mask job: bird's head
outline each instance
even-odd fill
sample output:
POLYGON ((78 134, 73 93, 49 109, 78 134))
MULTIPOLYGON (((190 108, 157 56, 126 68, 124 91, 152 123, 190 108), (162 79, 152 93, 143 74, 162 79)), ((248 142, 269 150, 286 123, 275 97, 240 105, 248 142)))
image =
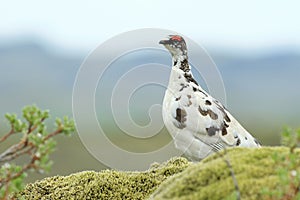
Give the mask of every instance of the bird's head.
POLYGON ((158 43, 164 45, 172 55, 173 56, 187 56, 187 49, 185 41, 182 36, 176 35, 169 35, 167 39, 162 40, 158 43))

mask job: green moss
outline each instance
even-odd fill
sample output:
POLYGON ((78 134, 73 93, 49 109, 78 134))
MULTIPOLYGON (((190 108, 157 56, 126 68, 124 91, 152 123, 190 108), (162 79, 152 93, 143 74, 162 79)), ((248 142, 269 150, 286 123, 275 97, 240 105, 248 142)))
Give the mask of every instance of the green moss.
MULTIPOLYGON (((235 199, 235 191, 233 181, 229 170, 225 162, 217 155, 213 155, 199 163, 192 165, 181 173, 169 178, 151 195, 151 199, 207 199, 212 200, 227 199, 235 199)), ((265 147, 258 149, 244 149, 240 148, 230 149, 228 152, 228 156, 235 173, 241 193, 241 198, 244 200, 250 200, 263 199, 266 197, 262 194, 263 188, 275 189, 279 182, 276 172, 276 166, 275 161, 271 158, 275 151, 283 154, 287 154, 289 150, 283 147, 265 147)))
POLYGON ((74 174, 65 177, 61 176, 57 176, 43 179, 32 184, 28 184, 21 193, 17 194, 17 198, 32 199, 32 200, 39 199, 69 199, 67 200, 79 199, 144 199, 156 189, 164 180, 173 175, 182 171, 191 164, 185 158, 175 158, 161 165, 157 164, 153 164, 150 169, 144 172, 125 172, 109 170, 105 170, 100 172, 87 171, 74 174))
MULTIPOLYGON (((144 172, 122 172, 107 170, 100 172, 82 172, 64 177, 59 176, 47 178, 32 184, 28 184, 22 192, 16 196, 28 199, 145 199, 150 197, 150 199, 215 199, 235 199, 235 193, 233 181, 229 170, 224 160, 217 155, 213 155, 196 164, 188 162, 185 158, 174 158, 163 164, 155 164, 148 170, 144 172)), ((266 147, 258 149, 250 149, 236 148, 228 150, 227 156, 232 164, 241 192, 241 197, 243 200, 260 199, 264 199, 262 192, 264 188, 275 189, 279 182, 275 162, 272 158, 275 152, 282 154, 288 154, 289 150, 283 147, 266 147)))

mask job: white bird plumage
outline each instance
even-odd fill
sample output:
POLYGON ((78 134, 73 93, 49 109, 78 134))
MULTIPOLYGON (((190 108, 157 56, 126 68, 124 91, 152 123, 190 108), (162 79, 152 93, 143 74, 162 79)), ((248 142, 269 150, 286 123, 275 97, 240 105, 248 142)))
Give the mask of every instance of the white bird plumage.
POLYGON ((165 40, 161 40, 159 44, 162 44, 168 49, 172 56, 172 62, 173 64, 169 81, 168 87, 165 93, 163 104, 163 119, 166 127, 172 136, 176 147, 192 160, 196 161, 204 158, 215 151, 230 147, 260 147, 260 145, 254 137, 242 127, 239 123, 227 110, 224 106, 200 87, 193 77, 188 61, 187 50, 186 44, 183 38, 177 35, 171 35, 165 40))

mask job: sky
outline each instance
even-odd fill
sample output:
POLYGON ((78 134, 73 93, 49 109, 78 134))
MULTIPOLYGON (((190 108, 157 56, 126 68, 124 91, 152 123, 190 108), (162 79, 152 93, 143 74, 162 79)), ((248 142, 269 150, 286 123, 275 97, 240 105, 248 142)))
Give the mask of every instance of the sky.
POLYGON ((247 1, 231 0, 221 1, 213 0, 209 1, 175 0, 137 0, 83 1, 67 0, 63 1, 57 0, 47 1, 29 0, 23 1, 11 0, 1 2, 0 13, 0 45, 6 43, 29 39, 40 40, 61 50, 80 51, 89 51, 111 37, 126 31, 142 28, 161 28, 177 31, 206 46, 221 46, 235 48, 271 48, 275 46, 300 46, 300 1, 255 0, 247 1))

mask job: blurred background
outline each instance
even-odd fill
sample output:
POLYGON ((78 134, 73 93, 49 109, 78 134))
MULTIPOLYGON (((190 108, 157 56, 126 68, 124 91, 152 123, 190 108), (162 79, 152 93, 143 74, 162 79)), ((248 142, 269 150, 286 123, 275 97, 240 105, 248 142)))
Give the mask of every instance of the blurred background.
MULTIPOLYGON (((296 1, 238 1, 230 0, 225 2, 215 1, 160 1, 156 0, 108 1, 38 1, 30 0, 22 2, 13 0, 1 3, 0 12, 0 124, 0 133, 4 134, 9 128, 4 118, 5 112, 14 112, 19 114, 23 106, 34 104, 44 109, 50 109, 52 118, 49 122, 49 126, 54 123, 54 117, 66 115, 72 116, 72 90, 76 75, 85 57, 100 44, 110 38, 123 32, 141 28, 158 28, 174 30, 187 36, 205 48, 216 64, 222 76, 226 90, 228 110, 264 145, 278 145, 280 132, 285 125, 295 128, 300 127, 300 91, 300 16, 299 11, 300 3, 296 1)), ((58 145, 57 150, 52 157, 55 163, 49 176, 58 174, 63 175, 84 170, 99 170, 108 168, 90 155, 81 142, 77 134, 69 138, 57 137, 58 145)), ((122 137, 122 133, 110 118, 105 116, 100 116, 108 130, 110 139, 123 148, 134 151, 134 147, 146 152, 171 140, 165 129, 162 130, 162 136, 155 139, 146 147, 137 141, 132 146, 132 141, 122 137)), ((154 99, 145 93, 137 93, 138 98, 130 103, 136 122, 143 125, 148 124, 147 112, 150 103, 143 104, 143 98, 160 104, 163 99, 163 90, 159 89, 154 99)), ((42 178, 46 175, 29 176, 29 181, 42 178)), ((163 54, 164 59, 171 63, 169 54, 163 54)), ((6 148, 10 143, 0 145, 0 151, 6 148)), ((96 133, 89 129, 91 140, 96 133)), ((101 109, 101 103, 97 102, 97 108, 101 109)), ((159 52, 154 52, 153 55, 160 56, 159 52)), ((137 55, 132 62, 136 59, 143 59, 137 55)), ((106 151, 100 147, 98 151, 106 151)), ((148 90, 154 92, 151 86, 148 90)), ((7 142, 13 142, 15 138, 7 142)))

